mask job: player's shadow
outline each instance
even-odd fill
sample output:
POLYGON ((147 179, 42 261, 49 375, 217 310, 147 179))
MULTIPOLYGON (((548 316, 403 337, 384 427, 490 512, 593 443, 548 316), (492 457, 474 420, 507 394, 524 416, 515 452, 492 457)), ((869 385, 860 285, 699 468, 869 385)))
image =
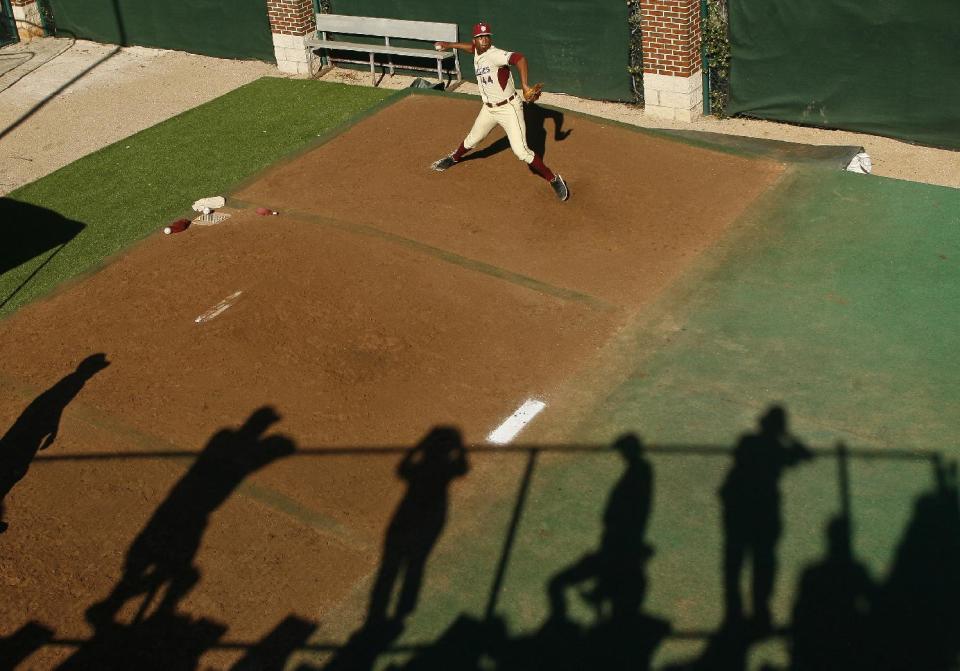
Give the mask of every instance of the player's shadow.
POLYGON ((280 418, 270 406, 256 410, 238 429, 223 429, 213 436, 184 475, 173 487, 129 548, 121 578, 108 596, 87 609, 86 616, 96 633, 64 664, 63 669, 195 668, 200 655, 215 645, 226 630, 224 625, 206 618, 196 618, 176 612, 178 604, 199 581, 200 574, 193 562, 212 515, 248 476, 276 460, 295 453, 295 444, 288 438, 279 434, 265 435, 267 429, 280 418))
MULTIPOLYGON (((564 140, 572 133, 572 129, 563 130, 565 115, 557 110, 542 107, 535 103, 524 103, 523 109, 527 135, 527 144, 530 149, 543 157, 547 154, 549 134, 547 121, 551 122, 553 129, 552 142, 560 142, 564 140)), ((504 135, 489 145, 470 152, 462 158, 461 162, 478 159, 488 158, 510 149, 509 139, 504 135)))
POLYGON ((565 115, 558 110, 543 107, 535 103, 524 103, 524 117, 527 130, 527 140, 529 148, 542 156, 547 155, 548 139, 554 142, 562 142, 572 133, 572 129, 564 129, 565 115), (548 121, 552 123, 553 130, 552 139, 548 131, 548 121))
POLYGON ((8 524, 5 518, 4 500, 11 490, 26 474, 37 452, 49 448, 56 440, 64 409, 80 392, 88 380, 110 364, 102 352, 86 358, 78 364, 77 368, 34 399, 23 411, 15 422, 0 439, 0 533, 6 530, 8 524))

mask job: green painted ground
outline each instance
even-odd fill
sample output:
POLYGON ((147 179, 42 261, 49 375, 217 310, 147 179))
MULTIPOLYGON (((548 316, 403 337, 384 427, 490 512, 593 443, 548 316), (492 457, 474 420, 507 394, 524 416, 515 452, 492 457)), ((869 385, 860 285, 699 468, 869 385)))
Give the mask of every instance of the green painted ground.
MULTIPOLYGON (((933 470, 922 454, 933 449, 951 460, 960 456, 960 312, 960 191, 822 169, 798 168, 743 219, 700 268, 683 279, 605 354, 604 370, 618 370, 608 392, 567 440, 607 443, 623 432, 636 432, 654 446, 648 456, 654 472, 653 510, 647 537, 656 554, 648 565, 649 588, 643 610, 670 622, 679 636, 667 640, 656 655, 657 666, 696 655, 706 634, 715 630, 723 615, 721 573, 723 534, 717 492, 731 462, 729 452, 705 456, 694 449, 666 454, 657 445, 715 446, 729 450, 773 402, 787 409, 791 432, 809 445, 828 448, 844 440, 854 453, 849 468, 854 554, 879 582, 886 578, 918 496, 933 488, 933 470), (891 458, 905 452, 916 460, 891 458)), ((513 631, 535 632, 548 616, 546 582, 599 544, 607 496, 623 470, 617 454, 571 456, 543 455, 536 471, 499 604, 513 631)), ((782 478, 784 533, 778 548, 780 568, 772 606, 777 623, 788 625, 802 570, 825 556, 825 524, 843 508, 837 458, 823 456, 790 471, 782 478)), ((450 540, 446 554, 436 554, 430 571, 450 587, 424 599, 443 612, 437 622, 424 611, 422 625, 410 628, 422 640, 441 632, 455 609, 452 594, 470 594, 464 609, 481 616, 511 506, 512 496, 490 516, 486 547, 473 533, 468 552, 466 539, 450 540), (472 575, 476 591, 466 590, 472 575)), ((767 662, 783 667, 788 660, 784 645, 775 639, 754 647, 748 669, 767 662)), ((592 617, 573 592, 572 601, 581 603, 576 620, 585 626, 592 617)), ((956 546, 956 535, 935 540, 938 548, 956 546)), ((522 457, 513 459, 519 483, 522 457)))
POLYGON ((177 218, 191 215, 190 206, 198 198, 220 194, 244 179, 345 124, 393 95, 389 91, 304 80, 264 78, 87 156, 0 199, 0 218, 9 244, 0 256, 0 282, 0 317, 7 316, 26 303, 48 293, 64 281, 92 269, 112 255, 177 218), (82 232, 60 248, 58 231, 70 228, 70 221, 84 225, 82 232), (38 237, 51 243, 38 245, 37 255, 27 259, 17 257, 18 248, 31 247, 38 237))

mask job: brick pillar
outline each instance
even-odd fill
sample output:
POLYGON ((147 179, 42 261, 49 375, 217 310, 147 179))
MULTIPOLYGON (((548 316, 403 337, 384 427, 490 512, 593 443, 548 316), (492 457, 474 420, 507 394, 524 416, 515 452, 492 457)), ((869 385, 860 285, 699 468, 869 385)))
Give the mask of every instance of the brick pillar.
POLYGON ((45 35, 40 12, 36 0, 12 0, 12 11, 20 41, 29 41, 36 37, 41 37, 45 35))
POLYGON ((641 0, 641 21, 644 69, 643 77, 645 108, 646 113, 656 117, 690 122, 703 114, 702 88, 700 0, 641 0))
POLYGON ((307 76, 312 76, 316 72, 319 60, 305 44, 306 37, 314 33, 316 28, 313 0, 267 0, 268 14, 279 71, 307 76))

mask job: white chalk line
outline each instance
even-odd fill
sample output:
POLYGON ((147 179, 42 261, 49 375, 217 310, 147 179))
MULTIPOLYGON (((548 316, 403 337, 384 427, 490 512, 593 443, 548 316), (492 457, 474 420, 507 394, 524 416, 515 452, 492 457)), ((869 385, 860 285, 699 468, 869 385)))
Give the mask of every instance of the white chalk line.
POLYGON ((509 417, 496 429, 488 435, 487 442, 499 445, 507 445, 546 407, 546 403, 537 399, 528 399, 509 417))
POLYGON ((198 316, 194 321, 199 324, 214 319, 229 308, 243 292, 241 291, 237 291, 229 296, 212 308, 198 316))

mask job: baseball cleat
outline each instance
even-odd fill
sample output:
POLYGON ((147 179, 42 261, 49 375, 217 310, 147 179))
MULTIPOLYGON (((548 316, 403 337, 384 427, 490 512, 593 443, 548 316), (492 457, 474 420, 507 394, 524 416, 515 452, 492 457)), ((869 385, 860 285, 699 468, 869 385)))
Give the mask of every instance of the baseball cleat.
POLYGON ((442 172, 448 169, 458 162, 451 156, 453 155, 449 155, 445 157, 434 162, 431 166, 433 170, 438 172, 442 172))
POLYGON ((549 183, 559 200, 566 201, 569 197, 569 190, 567 185, 563 178, 559 175, 556 175, 549 183))

